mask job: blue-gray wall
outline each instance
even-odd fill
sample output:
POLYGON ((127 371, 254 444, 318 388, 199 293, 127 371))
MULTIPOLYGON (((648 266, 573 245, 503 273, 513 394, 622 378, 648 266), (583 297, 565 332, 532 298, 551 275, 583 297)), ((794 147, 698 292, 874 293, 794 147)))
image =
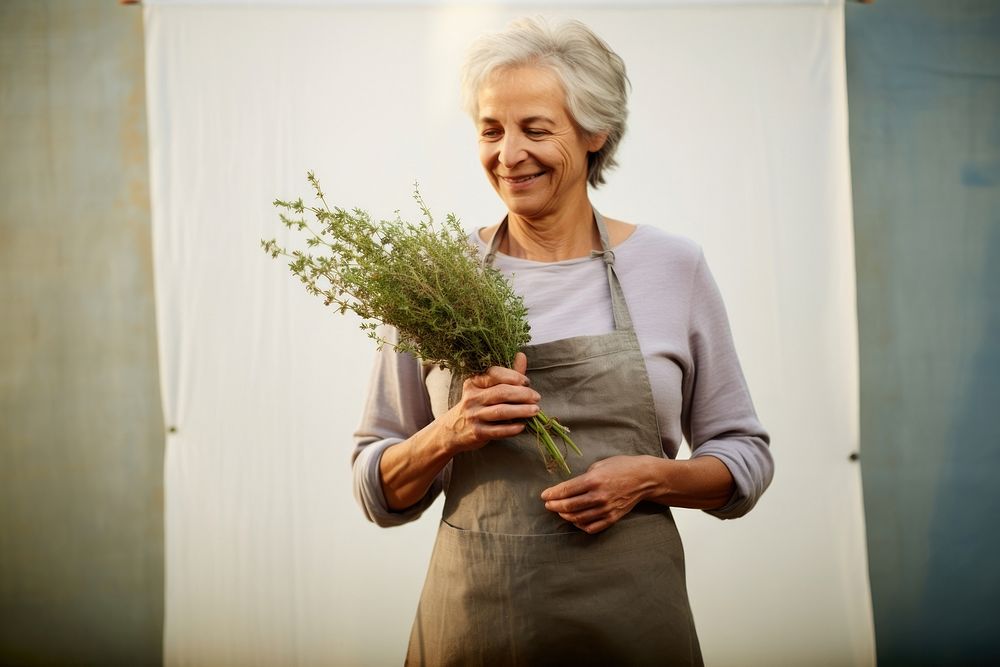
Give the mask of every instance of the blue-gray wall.
POLYGON ((0 4, 0 665, 155 665, 161 661, 163 608, 162 423, 157 381, 151 264, 141 10, 108 0, 3 0, 0 4))
POLYGON ((861 350, 862 469, 878 655, 881 666, 1000 664, 1000 532, 1000 261, 1000 2, 978 0, 878 0, 872 5, 847 6, 847 52, 861 350))

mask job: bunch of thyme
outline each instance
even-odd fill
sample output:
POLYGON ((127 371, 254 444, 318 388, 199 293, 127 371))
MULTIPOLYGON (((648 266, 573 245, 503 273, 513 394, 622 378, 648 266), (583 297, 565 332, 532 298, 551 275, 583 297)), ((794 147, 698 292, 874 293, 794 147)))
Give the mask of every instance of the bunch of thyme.
MULTIPOLYGON (((274 258, 288 258, 290 271, 302 282, 309 293, 321 297, 326 305, 334 305, 341 314, 351 311, 362 318, 361 328, 381 346, 386 344, 448 369, 460 378, 485 372, 491 366, 512 366, 516 353, 530 341, 526 306, 500 271, 482 264, 455 215, 449 214, 444 225, 437 225, 416 187, 413 195, 423 216, 416 224, 402 220, 397 211, 395 219, 374 221, 368 213, 360 209, 329 208, 317 177, 310 171, 307 176, 320 205, 308 206, 300 198, 294 201, 274 200, 282 223, 291 230, 305 232, 308 250, 287 250, 274 239, 260 241, 264 250, 274 258), (395 343, 379 335, 379 323, 391 325, 399 332, 395 343), (315 219, 315 227, 305 220, 308 214, 315 219)), ((547 468, 571 474, 556 438, 580 455, 565 426, 541 412, 527 421, 527 430, 534 434, 547 468)))

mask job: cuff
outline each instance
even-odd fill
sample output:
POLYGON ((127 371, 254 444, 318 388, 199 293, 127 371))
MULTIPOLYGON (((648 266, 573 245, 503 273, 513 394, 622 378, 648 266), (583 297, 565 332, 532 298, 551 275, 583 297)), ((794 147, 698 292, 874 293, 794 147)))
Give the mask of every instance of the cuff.
POLYGON ((364 447, 359 453, 353 464, 354 495, 367 519, 382 527, 398 526, 415 520, 432 504, 442 488, 440 477, 434 481, 431 487, 421 500, 404 510, 392 510, 387 505, 381 484, 380 469, 380 460, 386 448, 403 441, 399 438, 389 438, 371 443, 364 447))
POLYGON ((731 473, 734 481, 734 491, 728 500, 722 507, 704 512, 721 519, 732 519, 742 517, 752 509, 769 484, 773 473, 773 466, 766 443, 756 438, 748 437, 737 440, 709 441, 704 443, 692 454, 692 458, 704 456, 712 456, 721 460, 731 473), (755 454, 762 450, 765 455, 746 455, 747 448, 755 454))

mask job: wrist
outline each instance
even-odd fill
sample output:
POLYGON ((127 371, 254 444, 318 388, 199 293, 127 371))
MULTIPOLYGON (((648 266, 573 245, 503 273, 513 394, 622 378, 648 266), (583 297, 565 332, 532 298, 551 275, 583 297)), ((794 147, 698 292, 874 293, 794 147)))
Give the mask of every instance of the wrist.
POLYGON ((663 503, 665 498, 669 498, 673 487, 673 478, 675 471, 676 461, 663 457, 646 455, 643 467, 645 473, 642 488, 642 500, 663 503))
POLYGON ((666 494, 669 487, 670 468, 671 460, 650 455, 643 455, 642 468, 643 474, 640 480, 641 500, 646 501, 654 501, 666 494))
POLYGON ((454 432, 443 420, 444 416, 431 422, 422 432, 421 445, 422 455, 428 459, 443 464, 450 460, 461 451, 456 440, 453 436, 454 432))

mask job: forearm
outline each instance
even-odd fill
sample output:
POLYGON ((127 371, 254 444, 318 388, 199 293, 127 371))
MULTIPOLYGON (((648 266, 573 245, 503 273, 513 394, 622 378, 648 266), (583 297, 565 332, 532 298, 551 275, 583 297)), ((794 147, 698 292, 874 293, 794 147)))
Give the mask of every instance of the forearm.
POLYGON ((439 429, 437 422, 433 422, 408 439, 391 446, 384 451, 379 462, 379 468, 382 491, 388 508, 392 510, 403 510, 415 504, 425 495, 437 476, 452 457, 439 436, 439 429))
POLYGON ((589 533, 599 532, 614 524, 634 508, 637 503, 644 500, 671 506, 712 510, 726 506, 735 488, 734 480, 725 463, 712 456, 700 456, 690 460, 678 461, 647 455, 619 455, 598 461, 591 465, 587 472, 543 491, 541 496, 546 508, 589 533))
POLYGON ((647 500, 670 506, 706 510, 722 508, 729 500, 735 489, 735 482, 727 466, 715 456, 700 456, 687 460, 675 460, 650 457, 650 464, 644 497, 647 500))

